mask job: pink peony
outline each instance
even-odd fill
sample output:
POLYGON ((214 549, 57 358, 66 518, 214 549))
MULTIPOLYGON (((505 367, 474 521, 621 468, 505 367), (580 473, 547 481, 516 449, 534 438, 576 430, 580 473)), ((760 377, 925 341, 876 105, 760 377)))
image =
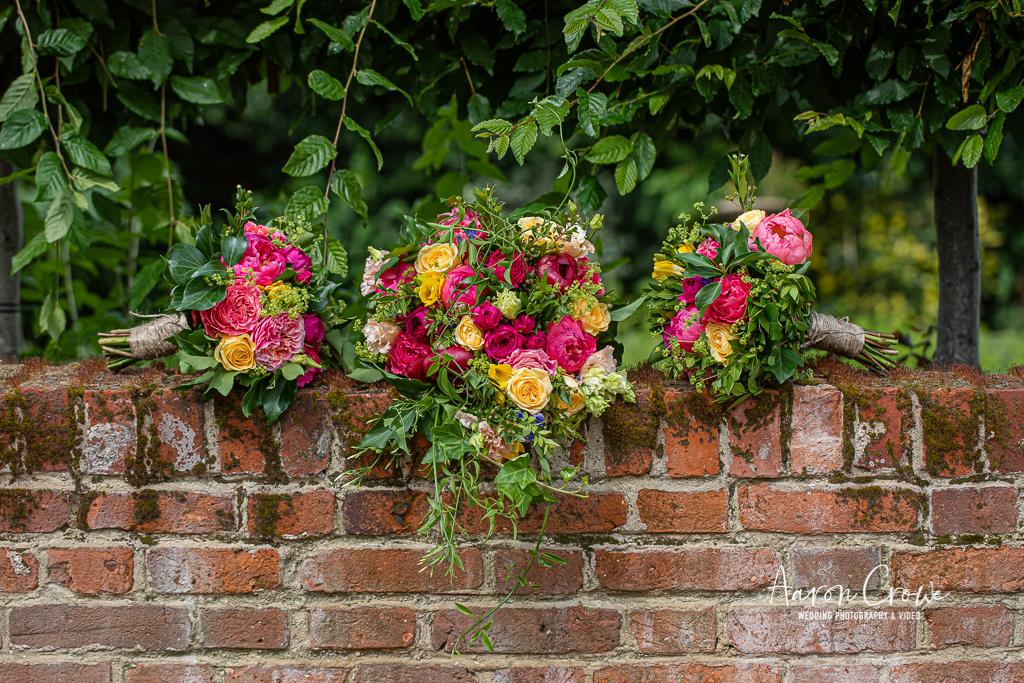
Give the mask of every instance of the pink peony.
POLYGON ((283 252, 284 258, 295 274, 295 281, 299 284, 306 284, 310 281, 312 274, 310 269, 312 264, 310 257, 302 250, 296 247, 287 247, 283 252))
POLYGON ((427 318, 427 310, 425 306, 420 306, 409 313, 405 319, 405 333, 412 339, 425 342, 428 338, 429 322, 427 318))
POLYGON ((222 336, 236 336, 251 331, 259 320, 262 309, 259 290, 253 285, 242 282, 238 282, 227 287, 225 299, 208 309, 199 312, 199 317, 204 327, 207 336, 215 338, 222 336))
MULTIPOLYGON (((265 286, 270 284, 286 270, 288 264, 284 253, 276 247, 270 239, 264 234, 246 231, 247 248, 239 262, 232 268, 237 278, 253 279, 257 285, 265 286)), ((266 226, 255 226, 262 229, 265 234, 266 226)))
POLYGON ((542 349, 536 349, 526 350, 520 349, 513 352, 506 358, 504 362, 514 368, 535 368, 544 370, 553 377, 557 374, 558 363, 554 360, 542 349))
MULTIPOLYGON (((322 368, 310 367, 297 380, 297 386, 301 388, 306 386, 313 382, 322 372, 322 368)), ((316 362, 320 364, 320 358, 318 353, 312 346, 308 346, 303 350, 306 355, 316 362)))
POLYGON ((286 313, 280 313, 273 316, 263 318, 254 328, 250 335, 256 348, 255 359, 259 365, 270 370, 276 370, 290 360, 303 349, 305 327, 302 318, 292 318, 286 313))
POLYGON ((326 331, 324 323, 316 314, 307 313, 303 315, 303 319, 305 334, 305 344, 318 350, 322 344, 326 331))
POLYGON ((500 251, 494 251, 488 257, 486 263, 487 267, 491 269, 498 280, 506 284, 510 283, 513 288, 518 288, 522 283, 528 272, 528 268, 521 253, 517 252, 511 256, 505 254, 500 251), (508 279, 506 282, 506 269, 508 272, 508 279), (507 265, 499 265, 504 261, 507 265))
POLYGON ((677 298, 680 302, 691 305, 695 303, 696 296, 700 289, 711 281, 710 279, 697 276, 683 279, 682 286, 682 294, 677 298))
POLYGON ((596 338, 584 332, 579 322, 566 315, 560 321, 549 326, 546 339, 545 350, 566 372, 575 373, 579 371, 585 362, 596 349, 596 338))
POLYGON ((577 260, 568 254, 559 253, 557 254, 550 254, 540 257, 537 262, 537 273, 546 279, 548 283, 555 287, 562 293, 577 280, 579 268, 577 260))
POLYGON ((428 372, 435 362, 440 362, 443 366, 460 374, 466 371, 473 357, 473 353, 457 345, 452 345, 426 358, 424 365, 425 370, 428 372))
POLYGON ((747 302, 751 286, 749 282, 744 282, 741 275, 735 273, 722 277, 721 282, 722 286, 720 295, 711 305, 706 312, 707 321, 723 324, 730 324, 743 318, 746 312, 747 302))
POLYGON ((664 343, 669 346, 675 343, 686 352, 691 351, 694 343, 704 331, 704 325, 701 321, 697 308, 691 305, 677 312, 666 327, 663 336, 664 343))
POLYGON ((454 303, 459 302, 471 307, 476 303, 477 285, 463 284, 464 281, 477 275, 471 266, 463 265, 455 268, 447 273, 441 291, 441 301, 446 308, 450 308, 454 303))
POLYGON ((427 360, 432 354, 432 350, 427 344, 412 338, 407 333, 401 332, 396 336, 391 345, 386 364, 386 369, 393 374, 420 380, 426 380, 427 360))
POLYGON ((412 281, 415 275, 415 266, 411 263, 398 263, 380 273, 377 279, 377 291, 381 292, 386 290, 397 291, 400 286, 404 284, 412 281))
POLYGON ((502 315, 499 309, 490 302, 486 301, 472 309, 472 316, 474 324, 481 330, 485 331, 492 329, 500 323, 502 319, 502 315))
POLYGON ((792 216, 790 210, 787 209, 780 213, 766 216, 754 229, 749 240, 749 245, 752 250, 757 250, 755 239, 759 240, 767 252, 775 256, 788 265, 798 265, 808 260, 812 252, 812 236, 800 220, 792 216))
POLYGON ((534 331, 536 325, 536 321, 532 316, 526 315, 520 315, 512 323, 516 330, 523 334, 528 334, 534 331))
POLYGON ((715 239, 709 237, 702 242, 696 249, 696 253, 704 256, 713 261, 717 257, 720 245, 715 239))
POLYGON ((523 341, 523 349, 542 349, 545 347, 546 339, 546 334, 541 330, 530 335, 523 341))
POLYGON ((512 325, 502 324, 484 334, 484 348, 489 358, 494 362, 501 363, 513 352, 521 348, 522 344, 522 338, 512 325))

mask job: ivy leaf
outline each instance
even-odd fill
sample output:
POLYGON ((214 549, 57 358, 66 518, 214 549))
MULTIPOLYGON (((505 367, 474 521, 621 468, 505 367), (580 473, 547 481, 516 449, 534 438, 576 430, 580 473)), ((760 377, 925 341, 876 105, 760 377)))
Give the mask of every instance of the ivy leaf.
POLYGON ((114 53, 108 58, 107 65, 110 72, 116 76, 132 80, 147 80, 150 76, 150 72, 135 53, 127 51, 119 51, 114 53))
POLYGON ((341 100, 344 96, 345 90, 341 82, 324 71, 317 69, 309 73, 307 79, 307 83, 312 90, 325 99, 335 101, 341 100))
POLYGON ((203 277, 197 277, 188 281, 184 288, 181 301, 177 310, 188 310, 201 311, 210 309, 225 298, 227 289, 224 285, 208 285, 203 277))
POLYGON ((987 113, 984 107, 978 104, 974 104, 958 112, 950 117, 946 123, 946 128, 952 130, 979 130, 984 127, 987 121, 987 113))
POLYGON ((129 297, 129 307, 136 310, 143 302, 149 294, 159 282, 166 268, 166 262, 162 258, 157 260, 140 269, 135 275, 133 279, 129 297))
POLYGON ((152 29, 148 29, 140 40, 138 48, 138 58, 149 72, 153 86, 158 86, 165 82, 173 67, 173 57, 171 53, 169 42, 165 36, 159 35, 152 29))
POLYGON ((347 205, 362 218, 365 224, 368 220, 368 208, 362 194, 362 188, 361 183, 356 173, 348 169, 344 169, 334 175, 331 182, 331 189, 347 205))
POLYGON ((346 128, 360 136, 369 145, 375 156, 378 170, 382 169, 383 163, 383 157, 378 147, 372 137, 369 131, 360 125, 350 117, 346 116, 344 123, 346 128))
POLYGON ((204 105, 220 104, 225 101, 215 81, 209 78, 196 76, 173 76, 170 82, 172 90, 182 99, 193 104, 204 105))
POLYGON ((43 132, 46 128, 47 124, 45 117, 38 111, 34 109, 21 109, 11 113, 7 118, 0 132, 0 150, 21 148, 35 141, 43 132))
POLYGON ((16 78, 10 85, 0 101, 0 122, 4 122, 14 111, 34 109, 38 101, 38 95, 36 87, 34 74, 26 73, 16 78))
POLYGON ((495 8, 500 19, 503 25, 517 37, 527 29, 526 16, 522 9, 512 0, 496 0, 495 4, 495 8))
POLYGON ((293 177, 303 177, 311 175, 321 170, 338 154, 332 142, 323 136, 315 134, 307 137, 297 144, 282 170, 293 177))
POLYGON ((312 18, 307 20, 326 35, 331 41, 340 45, 343 50, 350 52, 354 50, 354 44, 350 37, 340 29, 330 25, 316 18, 312 18))
POLYGON ((206 259, 200 251, 193 245, 182 243, 176 243, 169 251, 166 258, 170 275, 175 284, 184 285, 190 281, 195 271, 206 263, 206 259))
POLYGON ((538 139, 538 130, 533 118, 526 118, 512 132, 510 142, 513 153, 518 163, 522 165, 526 155, 532 148, 538 139))
MULTIPOLYGON (((1002 111, 1006 113, 1012 113, 1019 105, 1024 97, 1024 85, 1017 85, 1000 92, 995 95, 996 106, 1002 111)), ((1 120, 3 115, 0 115, 1 120)))
POLYGON ((246 42, 250 44, 255 44, 264 40, 288 23, 289 19, 287 16, 282 16, 262 22, 255 27, 246 38, 246 42))
POLYGON ((591 149, 586 156, 586 160, 596 164, 612 164, 620 162, 628 156, 632 150, 632 146, 628 139, 620 135, 614 135, 599 140, 591 149))
POLYGON ((400 93, 407 101, 411 108, 413 105, 412 99, 409 94, 404 91, 390 80, 375 70, 369 69, 359 69, 356 74, 356 79, 359 83, 369 86, 378 86, 390 91, 400 93))
POLYGON ((48 208, 44 221, 44 230, 46 241, 50 243, 56 242, 66 236, 72 224, 74 216, 74 209, 69 192, 65 191, 55 198, 48 208))

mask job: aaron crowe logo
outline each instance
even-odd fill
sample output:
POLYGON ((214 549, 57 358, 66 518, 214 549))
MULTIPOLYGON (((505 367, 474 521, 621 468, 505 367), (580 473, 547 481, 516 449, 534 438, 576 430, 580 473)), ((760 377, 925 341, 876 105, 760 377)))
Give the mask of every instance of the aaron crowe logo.
POLYGON ((836 607, 851 606, 858 604, 868 608, 891 607, 909 607, 920 608, 945 599, 946 595, 932 586, 931 582, 927 587, 919 586, 915 588, 895 586, 877 591, 881 597, 875 598, 871 596, 872 590, 868 587, 877 576, 880 586, 890 573, 887 566, 880 564, 873 568, 867 575, 858 593, 854 593, 850 587, 839 584, 829 586, 825 585, 807 588, 798 588, 790 587, 784 566, 778 569, 773 585, 768 589, 770 594, 770 604, 776 604, 776 597, 781 595, 787 607, 793 604, 815 606, 820 602, 835 603, 836 607))

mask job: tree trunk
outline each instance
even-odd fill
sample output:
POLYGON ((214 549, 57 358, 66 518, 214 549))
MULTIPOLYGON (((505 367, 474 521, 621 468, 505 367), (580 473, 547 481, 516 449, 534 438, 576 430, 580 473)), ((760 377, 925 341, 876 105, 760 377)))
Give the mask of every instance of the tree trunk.
MULTIPOLYGON (((16 182, 0 186, 0 360, 11 360, 16 359, 21 340, 20 289, 20 277, 11 275, 11 258, 22 248, 22 217, 21 206, 17 196, 16 182)), ((0 177, 6 176, 14 172, 14 168, 0 159, 0 177)))
POLYGON ((939 365, 960 364, 979 367, 979 335, 981 288, 980 269, 980 245, 977 206, 977 170, 953 165, 943 149, 937 149, 934 160, 933 187, 939 274, 939 299, 937 325, 937 347, 935 360, 939 365))

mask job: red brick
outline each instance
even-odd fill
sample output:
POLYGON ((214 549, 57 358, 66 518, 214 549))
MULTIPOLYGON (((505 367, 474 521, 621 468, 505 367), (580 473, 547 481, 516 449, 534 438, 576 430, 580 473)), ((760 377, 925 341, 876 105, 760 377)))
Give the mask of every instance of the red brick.
POLYGON ((790 679, 790 683, 878 683, 880 676, 878 669, 868 664, 838 664, 817 666, 811 665, 793 667, 790 679))
POLYGON ((203 472, 208 466, 205 450, 205 434, 203 426, 203 408, 199 391, 182 392, 172 389, 162 389, 151 394, 140 409, 146 411, 147 420, 144 425, 147 435, 152 434, 156 441, 146 447, 155 449, 153 467, 159 467, 162 462, 166 470, 163 474, 169 474, 176 470, 184 472, 203 472))
POLYGON ((122 474, 125 470, 125 461, 135 458, 137 443, 137 424, 134 405, 130 391, 122 389, 109 389, 86 389, 83 394, 83 403, 85 418, 85 431, 82 443, 82 458, 81 465, 83 473, 97 475, 122 474))
POLYGON ((585 674, 582 668, 540 667, 532 667, 530 668, 514 668, 495 671, 491 683, 584 683, 585 674))
POLYGON ((909 462, 911 451, 909 428, 914 421, 909 412, 911 403, 908 395, 898 387, 856 387, 846 390, 844 410, 852 424, 852 432, 847 436, 854 441, 850 445, 854 457, 853 464, 858 468, 872 470, 891 469, 909 462))
POLYGON ((178 662, 164 662, 162 663, 140 664, 134 665, 126 670, 126 683, 213 683, 213 673, 209 665, 178 662))
POLYGON ((424 551, 413 549, 346 548, 318 553, 306 558, 300 566, 299 575, 302 586, 307 591, 334 593, 442 593, 479 588, 483 580, 483 565, 479 549, 464 549, 459 553, 465 570, 459 571, 451 581, 441 569, 431 572, 420 564, 424 551))
POLYGON ((17 532, 44 533, 59 530, 69 525, 73 519, 71 497, 69 492, 26 489, 0 489, 0 532, 17 532))
POLYGON ((935 535, 967 534, 1007 533, 1015 531, 1017 526, 1016 493, 1012 486, 987 486, 941 489, 933 490, 931 494, 932 526, 935 535))
POLYGON ((776 552, 769 549, 734 547, 688 548, 643 551, 598 549, 596 555, 596 573, 599 584, 607 589, 620 591, 677 590, 748 591, 770 585, 780 565, 776 552))
POLYGON ((50 549, 47 553, 47 560, 49 568, 49 582, 60 585, 74 592, 87 595, 112 594, 122 594, 131 590, 133 585, 134 557, 132 548, 89 548, 60 548, 50 549))
MULTIPOLYGON (((881 620, 799 619, 797 614, 808 608, 741 607, 732 609, 726 619, 727 635, 733 647, 744 654, 842 654, 866 652, 897 652, 910 651, 916 648, 916 621, 911 618, 881 620)), ((815 612, 831 612, 837 615, 842 611, 820 605, 814 608, 815 612)), ((902 613, 912 617, 915 611, 907 610, 902 613)))
MULTIPOLYGON (((626 523, 628 507, 624 497, 618 493, 591 493, 585 498, 562 496, 551 509, 546 532, 553 535, 563 534, 602 533, 611 532, 626 523)), ((519 531, 531 533, 539 531, 543 517, 543 506, 535 505, 530 512, 519 524, 519 531)))
POLYGON ((667 474, 671 477, 701 477, 718 475, 720 471, 719 436, 722 409, 710 399, 692 390, 667 389, 664 394, 666 410, 665 425, 663 432, 664 450, 667 474))
POLYGON ((376 608, 371 606, 351 608, 325 608, 312 610, 309 615, 310 644, 313 648, 335 650, 359 650, 400 649, 412 646, 416 633, 416 614, 412 609, 395 607, 376 608))
POLYGON ((15 663, 0 663, 0 681, 7 683, 110 683, 112 679, 111 667, 110 663, 92 664, 85 664, 77 662, 15 663))
MULTIPOLYGON (((67 387, 62 381, 55 381, 51 384, 35 385, 22 385, 19 390, 24 401, 24 408, 21 412, 20 430, 24 439, 24 454, 33 464, 28 469, 50 472, 63 472, 68 470, 79 438, 67 387)), ((14 464, 13 469, 18 470, 18 466, 14 464)))
POLYGON ((791 549, 793 573, 790 587, 799 588, 843 586, 849 588, 855 593, 862 590, 866 579, 868 579, 868 589, 873 590, 879 587, 881 570, 873 571, 880 563, 880 552, 878 547, 835 547, 807 548, 801 547, 791 549))
POLYGON ((793 391, 793 400, 790 442, 790 469, 794 476, 829 474, 842 471, 844 466, 843 435, 844 419, 842 394, 834 387, 827 385, 812 386, 794 386, 793 391))
POLYGON ((782 674, 778 666, 767 664, 737 664, 709 665, 693 662, 689 663, 650 665, 631 665, 619 664, 599 669, 593 674, 593 683, 697 683, 780 683, 782 674))
POLYGON ((249 497, 247 506, 248 528, 250 536, 297 538, 322 536, 331 534, 334 530, 335 496, 333 491, 309 491, 309 492, 289 494, 255 494, 249 497))
POLYGON ((979 605, 933 609, 925 613, 928 626, 931 633, 931 645, 938 648, 959 645, 985 647, 1005 647, 1009 644, 1013 634, 1013 615, 1006 607, 999 605, 979 605))
POLYGON ((291 407, 281 418, 279 455, 282 469, 288 477, 303 477, 317 475, 323 473, 329 465, 333 438, 333 433, 329 411, 324 409, 325 394, 319 391, 303 391, 298 393, 291 407))
POLYGON ((364 435, 368 432, 373 421, 385 412, 393 401, 392 393, 378 389, 369 391, 358 391, 348 388, 330 390, 326 399, 331 409, 331 416, 338 433, 343 455, 348 458, 357 448, 364 435))
POLYGON ((729 474, 734 477, 779 477, 782 469, 782 401, 786 399, 777 392, 767 392, 756 399, 748 399, 730 411, 728 432, 731 455, 729 474))
POLYGON ((952 477, 972 474, 981 468, 975 465, 980 455, 978 451, 980 407, 981 400, 974 388, 942 388, 919 394, 923 435, 924 457, 926 468, 931 475, 952 477))
POLYGON ((250 666, 232 669, 227 674, 226 683, 348 683, 350 670, 342 668, 311 668, 287 666, 250 666))
POLYGON ((400 664, 359 665, 356 669, 351 683, 430 683, 475 683, 479 680, 476 675, 465 668, 454 667, 432 666, 421 664, 404 665, 400 664))
POLYGON ((342 501, 342 515, 344 527, 347 533, 362 535, 386 535, 415 533, 425 517, 428 509, 426 493, 404 489, 402 490, 360 490, 347 492, 342 501))
MULTIPOLYGON (((495 652, 511 654, 520 653, 553 654, 606 652, 615 649, 619 643, 620 614, 612 610, 574 606, 563 608, 528 608, 506 607, 494 614, 489 632, 495 652)), ((462 633, 475 621, 474 617, 453 610, 435 613, 432 628, 432 645, 434 650, 450 651, 462 633)), ((464 642, 458 645, 461 652, 486 652, 481 642, 464 642)), ((479 608, 475 611, 482 613, 487 608, 479 608)))
POLYGON ((203 632, 203 646, 209 648, 242 649, 259 649, 278 650, 288 648, 288 617, 286 612, 277 608, 245 608, 205 609, 201 610, 201 620, 203 632))
POLYGON ((32 552, 28 551, 0 547, 0 593, 23 593, 35 590, 38 585, 38 560, 32 552))
POLYGON ((12 645, 34 648, 57 648, 64 649, 92 646, 178 651, 187 649, 191 630, 187 610, 183 608, 137 604, 128 606, 100 607, 73 605, 36 605, 12 608, 10 612, 10 641, 12 645))
POLYGON ((248 550, 225 548, 156 547, 148 550, 146 561, 150 590, 160 593, 193 593, 202 594, 225 593, 237 594, 277 588, 280 584, 280 557, 276 550, 268 548, 248 550))
POLYGON ((630 627, 638 651, 647 654, 671 655, 692 652, 713 652, 716 646, 717 636, 717 618, 715 606, 699 609, 672 609, 638 610, 630 613, 630 627))
POLYGON ((890 676, 890 683, 978 683, 982 681, 989 683, 1017 683, 1024 680, 1024 662, 1001 662, 988 660, 982 661, 948 661, 929 663, 902 664, 893 666, 890 676))
POLYGON ((753 530, 813 534, 834 533, 915 531, 918 527, 919 508, 918 495, 914 492, 903 488, 883 489, 879 487, 849 487, 841 489, 801 489, 783 488, 766 483, 740 486, 738 490, 739 518, 744 529, 753 530))
POLYGON ((641 521, 645 524, 649 532, 660 533, 665 532, 688 533, 720 533, 728 530, 728 492, 724 489, 696 492, 678 492, 643 489, 638 492, 637 505, 641 521))
POLYGON ((991 470, 1000 473, 1024 473, 1024 388, 1015 387, 989 389, 986 394, 985 426, 989 436, 986 443, 986 450, 991 470))
MULTIPOLYGON (((542 552, 552 554, 564 560, 564 564, 556 564, 546 567, 536 562, 526 575, 527 585, 518 587, 517 594, 575 594, 582 589, 584 557, 579 550, 542 550, 542 552)), ((498 591, 504 593, 511 589, 516 582, 516 578, 530 562, 530 552, 525 550, 500 549, 495 552, 494 561, 498 591)))
POLYGON ((646 386, 636 390, 636 404, 614 403, 602 416, 605 474, 612 477, 632 475, 641 476, 650 473, 657 439, 658 425, 658 414, 653 408, 652 390, 646 386))
POLYGON ((891 558, 892 584, 915 589, 920 586, 946 591, 982 593, 1019 592, 1024 591, 1024 548, 1003 547, 999 548, 951 548, 919 553, 895 552, 891 558))
POLYGON ((234 497, 178 491, 161 491, 145 490, 137 493, 117 493, 101 494, 91 499, 85 516, 88 529, 121 529, 145 533, 207 534, 235 530, 237 526, 234 497))
POLYGON ((218 440, 218 448, 221 472, 227 475, 233 474, 280 475, 268 469, 268 463, 275 463, 278 445, 266 420, 247 417, 242 414, 240 397, 230 397, 216 402, 215 410, 218 440))

